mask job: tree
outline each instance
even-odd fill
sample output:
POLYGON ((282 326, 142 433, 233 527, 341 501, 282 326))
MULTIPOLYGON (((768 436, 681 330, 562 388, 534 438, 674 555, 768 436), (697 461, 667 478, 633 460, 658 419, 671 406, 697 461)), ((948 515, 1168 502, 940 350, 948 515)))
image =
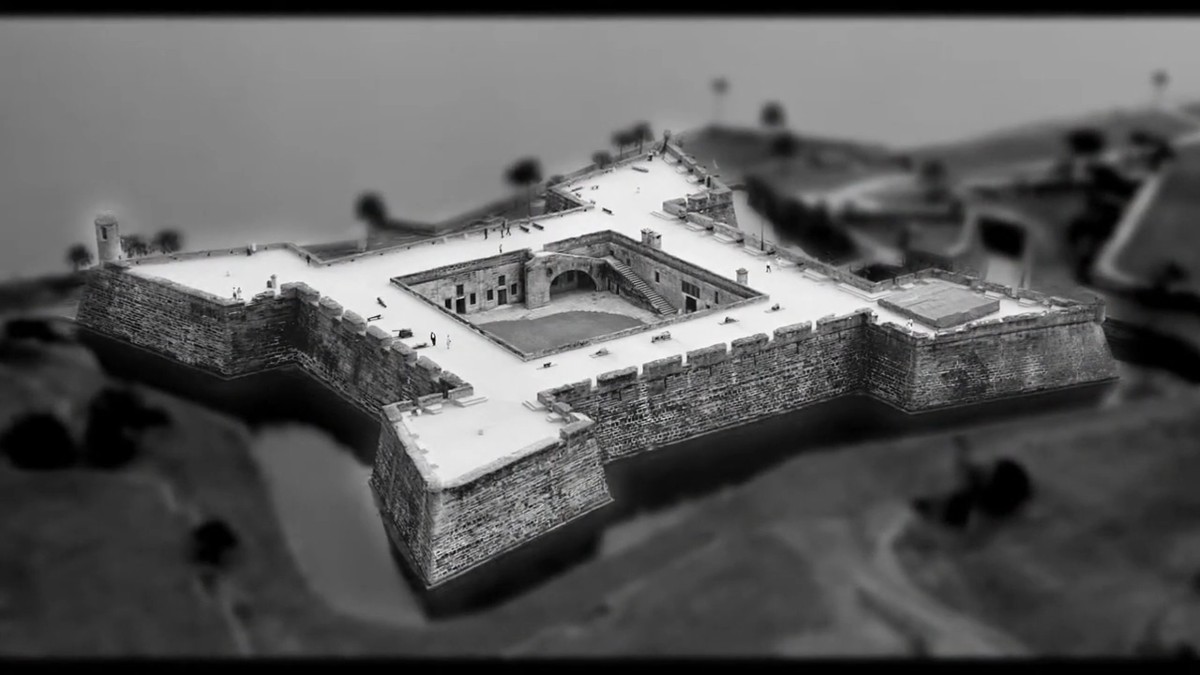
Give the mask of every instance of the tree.
POLYGON ((796 136, 788 132, 782 132, 773 139, 770 148, 770 152, 772 156, 780 160, 781 171, 786 173, 788 165, 788 161, 796 155, 799 149, 799 141, 796 136))
POLYGON ((714 94, 714 124, 719 123, 721 116, 721 108, 723 100, 730 88, 730 82, 724 77, 716 77, 711 82, 711 88, 714 94))
POLYGON ((230 526, 223 519, 213 518, 205 521, 195 527, 191 534, 191 557, 192 561, 206 567, 218 570, 227 566, 231 557, 240 546, 239 538, 230 526))
POLYGON ((761 124, 769 129, 782 129, 786 124, 786 118, 784 109, 781 103, 773 101, 763 105, 760 114, 760 120, 761 124))
POLYGON ((1157 69, 1151 75, 1151 83, 1154 93, 1154 100, 1156 105, 1163 105, 1166 90, 1169 84, 1169 77, 1168 72, 1162 69, 1157 69))
POLYGON ((547 186, 553 186, 561 183, 565 180, 565 176, 561 174, 553 174, 547 181, 547 186))
POLYGON ((38 318, 15 318, 9 320, 4 327, 4 333, 7 338, 33 340, 45 343, 56 344, 73 343, 77 341, 70 328, 66 328, 50 319, 38 318))
POLYGON ((643 121, 633 125, 629 131, 631 142, 638 142, 639 154, 643 152, 645 142, 652 141, 654 137, 652 129, 649 123, 643 121))
POLYGON ((592 154, 592 161, 597 167, 602 169, 607 167, 612 164, 613 159, 611 153, 604 151, 598 151, 592 154))
POLYGON ((1033 494, 1032 482, 1023 466, 1014 460, 1005 458, 997 461, 992 468, 978 500, 981 510, 993 517, 1006 517, 1012 514, 1029 500, 1033 494))
POLYGON ((356 218, 374 227, 384 225, 388 220, 388 213, 386 205, 381 195, 375 192, 364 192, 358 196, 355 209, 356 218))
POLYGON ((0 438, 0 451, 18 468, 30 470, 54 470, 68 468, 76 464, 79 458, 78 449, 65 424, 56 416, 44 413, 35 413, 19 418, 0 438))
POLYGON ((1102 131, 1095 128, 1086 127, 1071 130, 1066 137, 1066 142, 1070 155, 1074 158, 1079 158, 1093 160, 1099 157, 1105 151, 1107 144, 1107 139, 1102 131))
POLYGON ((144 237, 137 234, 132 234, 121 238, 122 247, 126 254, 132 257, 137 257, 145 255, 150 251, 149 246, 144 237))
POLYGON ((632 129, 625 129, 614 132, 611 139, 614 146, 618 147, 618 156, 623 154, 626 146, 630 146, 639 141, 638 137, 634 135, 632 129))
POLYGON ((76 243, 67 250, 67 260, 74 268, 77 271, 91 263, 93 259, 90 251, 85 245, 76 243))
POLYGON ((898 155, 893 160, 900 169, 906 172, 912 171, 915 164, 912 157, 908 155, 898 155))
POLYGON ((167 229, 159 232, 154 238, 153 242, 155 247, 159 249, 162 253, 172 253, 178 251, 182 248, 182 236, 178 231, 171 229, 167 229))
POLYGON ((931 201, 939 200, 945 196, 947 187, 947 173, 945 165, 940 160, 934 159, 924 160, 919 168, 918 179, 924 191, 926 200, 931 201))
POLYGON ((969 523, 975 500, 968 490, 958 490, 950 495, 944 503, 941 518, 943 524, 954 529, 965 529, 969 523))
POLYGON ((167 425, 170 420, 165 411, 147 406, 141 396, 134 391, 123 388, 107 387, 97 394, 89 404, 87 425, 84 442, 84 462, 89 466, 106 469, 115 469, 126 465, 136 457, 143 433, 148 429, 167 425))
POLYGON ((527 191, 527 215, 531 216, 532 202, 532 186, 542 180, 542 171, 539 159, 529 157, 516 161, 506 172, 506 181, 516 187, 525 187, 527 191))

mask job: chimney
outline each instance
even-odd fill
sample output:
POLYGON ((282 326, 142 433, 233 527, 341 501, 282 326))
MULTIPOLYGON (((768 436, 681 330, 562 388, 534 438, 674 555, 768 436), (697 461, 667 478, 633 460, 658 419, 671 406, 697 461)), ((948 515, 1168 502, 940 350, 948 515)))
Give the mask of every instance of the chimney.
POLYGON ((661 250, 661 234, 648 228, 646 228, 641 231, 642 237, 642 243, 654 249, 661 250))
POLYGON ((745 285, 748 281, 748 271, 744 268, 739 268, 736 273, 737 275, 737 283, 745 285))

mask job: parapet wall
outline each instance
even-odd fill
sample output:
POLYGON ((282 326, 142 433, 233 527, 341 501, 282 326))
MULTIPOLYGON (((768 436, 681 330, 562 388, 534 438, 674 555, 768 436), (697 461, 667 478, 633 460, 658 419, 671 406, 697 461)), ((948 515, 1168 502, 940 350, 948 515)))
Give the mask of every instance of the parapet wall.
POLYGON ((302 283, 282 284, 279 293, 264 292, 247 301, 221 298, 166 280, 133 275, 125 264, 108 264, 93 274, 81 300, 77 318, 80 324, 223 377, 234 377, 292 363, 305 369, 373 417, 384 404, 436 394, 448 398, 470 395, 471 386, 373 325, 368 327, 364 319, 302 283))
POLYGON ((381 441, 370 483, 380 499, 389 532, 428 586, 436 585, 611 502, 591 421, 582 415, 567 413, 568 424, 556 436, 546 438, 448 484, 441 483, 430 471, 418 439, 409 429, 404 418, 413 406, 406 404, 385 407, 381 441))
POLYGON ((688 352, 685 358, 678 356, 602 374, 595 378, 541 392, 537 397, 546 406, 562 403, 596 420, 595 432, 606 462, 848 394, 868 394, 912 413, 1045 390, 1109 380, 1117 376, 1095 309, 1085 305, 1059 312, 1006 318, 963 330, 934 335, 913 332, 893 324, 880 325, 867 307, 847 316, 778 328, 771 337, 761 334, 688 352))

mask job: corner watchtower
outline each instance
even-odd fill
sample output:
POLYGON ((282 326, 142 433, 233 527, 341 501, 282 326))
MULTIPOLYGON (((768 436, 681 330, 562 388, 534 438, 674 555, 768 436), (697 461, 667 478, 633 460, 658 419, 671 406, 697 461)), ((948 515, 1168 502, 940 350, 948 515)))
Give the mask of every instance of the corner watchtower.
POLYGON ((112 213, 101 213, 95 220, 96 240, 98 259, 100 263, 124 259, 120 238, 118 221, 112 213))

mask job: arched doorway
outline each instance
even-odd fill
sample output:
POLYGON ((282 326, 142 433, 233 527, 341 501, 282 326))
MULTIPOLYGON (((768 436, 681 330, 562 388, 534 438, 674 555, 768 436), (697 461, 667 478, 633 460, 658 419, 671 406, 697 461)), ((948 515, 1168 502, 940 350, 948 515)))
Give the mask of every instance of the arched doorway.
POLYGON ((552 279, 550 286, 550 297, 577 290, 584 291, 594 291, 598 289, 596 282, 587 272, 580 270, 569 270, 560 273, 552 279))

